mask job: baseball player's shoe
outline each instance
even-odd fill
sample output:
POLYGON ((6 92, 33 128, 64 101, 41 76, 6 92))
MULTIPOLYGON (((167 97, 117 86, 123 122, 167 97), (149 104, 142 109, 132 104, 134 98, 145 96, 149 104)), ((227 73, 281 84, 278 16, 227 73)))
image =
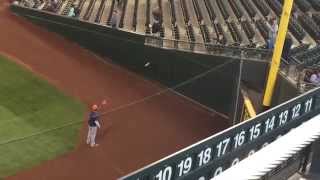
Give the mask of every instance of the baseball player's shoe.
POLYGON ((89 146, 93 147, 98 147, 100 145, 98 144, 94 144, 89 146))

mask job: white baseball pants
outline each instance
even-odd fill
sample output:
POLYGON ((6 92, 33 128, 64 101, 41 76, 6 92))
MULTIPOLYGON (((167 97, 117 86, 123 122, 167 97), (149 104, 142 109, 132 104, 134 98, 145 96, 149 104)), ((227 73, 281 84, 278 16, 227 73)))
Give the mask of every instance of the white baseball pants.
POLYGON ((89 126, 87 138, 87 144, 90 144, 90 146, 94 146, 96 143, 95 144, 95 139, 97 132, 97 128, 99 127, 91 127, 89 126))

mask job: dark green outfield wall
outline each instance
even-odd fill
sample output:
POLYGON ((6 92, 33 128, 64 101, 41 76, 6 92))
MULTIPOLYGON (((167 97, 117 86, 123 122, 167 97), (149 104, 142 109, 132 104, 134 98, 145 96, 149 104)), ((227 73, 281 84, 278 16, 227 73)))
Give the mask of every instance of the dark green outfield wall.
POLYGON ((278 75, 276 84, 272 101, 272 106, 274 106, 278 105, 282 103, 299 95, 300 94, 296 86, 287 79, 283 74, 279 73, 278 75))
MULTIPOLYGON (((105 57, 109 57, 115 62, 120 64, 149 78, 157 80, 169 87, 173 87, 186 81, 193 77, 205 73, 206 76, 199 78, 193 79, 192 83, 186 83, 180 86, 174 87, 176 91, 226 115, 232 117, 234 110, 234 106, 236 94, 236 83, 239 72, 239 59, 227 57, 201 54, 172 50, 167 50, 144 45, 144 36, 137 34, 131 33, 81 21, 76 19, 59 16, 35 10, 15 6, 11 6, 12 11, 31 20, 36 23, 46 27, 50 30, 56 32, 105 57), (150 66, 144 67, 145 62, 150 62, 150 66)), ((257 88, 262 88, 265 83, 265 74, 260 72, 265 72, 267 67, 267 62, 253 61, 248 61, 244 60, 243 73, 242 79, 257 88)))

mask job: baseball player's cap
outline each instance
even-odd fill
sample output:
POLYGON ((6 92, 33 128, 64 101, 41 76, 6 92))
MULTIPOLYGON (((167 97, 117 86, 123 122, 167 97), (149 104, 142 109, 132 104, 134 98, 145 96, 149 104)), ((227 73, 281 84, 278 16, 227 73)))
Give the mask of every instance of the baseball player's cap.
POLYGON ((94 104, 95 105, 91 105, 93 106, 91 107, 93 111, 94 111, 98 109, 98 105, 94 104))

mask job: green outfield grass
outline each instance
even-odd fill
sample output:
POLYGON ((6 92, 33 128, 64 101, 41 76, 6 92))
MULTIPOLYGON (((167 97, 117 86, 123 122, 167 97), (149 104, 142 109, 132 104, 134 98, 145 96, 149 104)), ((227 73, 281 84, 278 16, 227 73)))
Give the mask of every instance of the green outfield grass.
POLYGON ((76 123, 72 125, 57 129, 48 131, 50 129, 58 127, 70 122, 78 122, 82 120, 84 116, 84 105, 72 98, 65 95, 45 81, 30 72, 1 56, 0 57, 0 179, 13 174, 25 169, 35 166, 46 160, 52 159, 74 148, 78 138, 78 133, 82 123, 76 123))

